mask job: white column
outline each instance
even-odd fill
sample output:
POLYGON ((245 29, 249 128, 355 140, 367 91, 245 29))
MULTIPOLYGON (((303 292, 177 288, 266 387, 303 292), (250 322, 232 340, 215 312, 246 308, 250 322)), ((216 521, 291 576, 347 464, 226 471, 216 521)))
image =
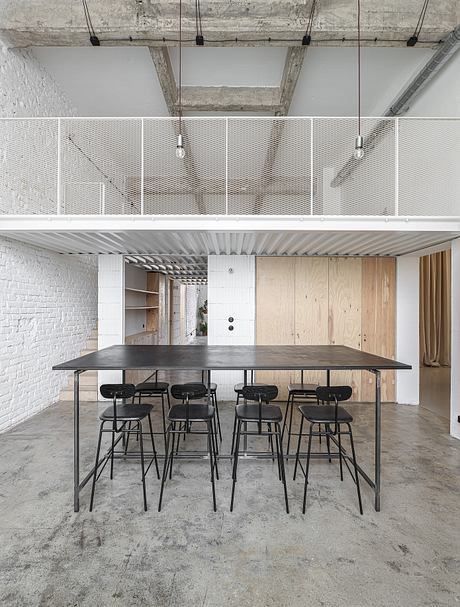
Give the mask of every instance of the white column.
POLYGON ((451 392, 450 435, 460 440, 460 424, 458 420, 460 413, 460 376, 458 372, 460 365, 460 240, 456 239, 451 244, 451 253, 452 257, 451 276, 452 283, 451 296, 451 392))
MULTIPOLYGON (((243 255, 208 256, 208 344, 213 345, 253 345, 255 341, 255 257, 243 255), (228 330, 231 325, 234 330, 228 330)), ((231 399, 235 397, 234 384, 243 381, 243 372, 237 371, 220 371, 212 373, 212 380, 218 384, 218 394, 220 398, 231 399)))
MULTIPOLYGON (((124 275, 125 265, 123 255, 101 254, 98 258, 98 349, 124 343, 125 331, 124 327, 125 313, 125 284, 124 275)), ((118 383, 122 381, 122 371, 100 371, 98 375, 98 382, 99 386, 104 383, 118 383)))
POLYGON ((397 371, 396 386, 396 402, 403 404, 419 404, 419 257, 398 257, 396 263, 396 360, 412 365, 412 370, 397 371))

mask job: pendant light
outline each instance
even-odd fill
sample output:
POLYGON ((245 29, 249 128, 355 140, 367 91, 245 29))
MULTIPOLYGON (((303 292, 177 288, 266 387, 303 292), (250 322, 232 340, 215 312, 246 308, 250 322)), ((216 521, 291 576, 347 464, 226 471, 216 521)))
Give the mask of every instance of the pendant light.
POLYGON ((364 142, 361 132, 361 44, 360 11, 360 0, 357 0, 357 78, 358 86, 357 103, 358 111, 357 128, 358 132, 355 141, 354 157, 357 161, 363 158, 364 152, 363 146, 364 142))
POLYGON ((178 110, 179 128, 179 132, 177 136, 176 157, 179 159, 183 159, 185 156, 185 151, 182 130, 182 0, 179 0, 179 71, 178 94, 178 110))

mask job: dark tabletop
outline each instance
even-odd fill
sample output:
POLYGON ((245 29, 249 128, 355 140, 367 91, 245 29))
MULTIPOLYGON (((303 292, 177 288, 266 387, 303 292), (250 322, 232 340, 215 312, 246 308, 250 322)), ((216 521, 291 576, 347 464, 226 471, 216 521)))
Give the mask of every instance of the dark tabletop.
POLYGON ((313 370, 412 369, 409 365, 341 345, 318 345, 298 346, 288 345, 264 346, 258 345, 230 346, 178 345, 171 346, 149 345, 115 345, 54 366, 53 370, 112 370, 135 369, 190 370, 243 370, 247 369, 262 370, 313 370))

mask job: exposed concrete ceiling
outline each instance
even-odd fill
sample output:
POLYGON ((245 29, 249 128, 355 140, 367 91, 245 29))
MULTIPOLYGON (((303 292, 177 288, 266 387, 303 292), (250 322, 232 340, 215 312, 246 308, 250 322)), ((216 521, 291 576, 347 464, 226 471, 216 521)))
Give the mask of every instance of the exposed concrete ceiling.
MULTIPOLYGON (((310 23, 312 0, 253 0, 249 2, 233 2, 203 1, 201 8, 201 26, 206 46, 273 46, 288 47, 281 72, 279 62, 271 63, 268 54, 277 49, 269 49, 262 62, 271 67, 270 81, 262 84, 256 74, 244 84, 228 84, 205 78, 206 84, 196 84, 184 79, 182 111, 194 114, 201 112, 258 112, 276 115, 288 115, 297 82, 301 76, 308 47, 301 45, 302 37, 311 26, 312 46, 356 46, 357 4, 348 0, 323 0, 319 2, 310 23)), ((178 46, 178 0, 122 2, 115 0, 89 1, 92 25, 102 45, 124 46, 140 45, 149 47, 169 113, 176 116, 179 112, 177 82, 167 46, 178 46)), ((0 37, 10 46, 89 45, 89 36, 82 6, 73 0, 54 3, 49 0, 36 0, 32 3, 21 0, 1 0, 3 7, 0 37)), ((361 29, 363 45, 404 47, 416 28, 422 6, 421 0, 368 0, 362 6, 361 29)), ((436 46, 460 22, 460 3, 456 0, 444 0, 428 5, 417 47, 428 49, 436 46)), ((192 0, 183 0, 182 20, 183 44, 194 47, 197 32, 196 3, 192 0)), ((206 58, 202 48, 193 48, 194 54, 206 58)), ((235 62, 233 74, 240 73, 235 62)))
MULTIPOLYGON (((307 27, 311 4, 310 0, 242 0, 237 2, 203 1, 201 7, 203 34, 207 45, 266 45, 293 46, 298 45, 307 27)), ((1 0, 1 14, 0 37, 10 46, 65 45, 77 46, 89 44, 88 35, 81 3, 74 0, 33 0, 1 0)), ((178 30, 178 0, 139 0, 135 1, 105 0, 88 2, 95 31, 104 45, 137 44, 152 46, 158 44, 176 45, 178 30)), ((413 33, 422 7, 421 0, 368 0, 362 3, 362 35, 364 44, 402 46, 413 33)), ((356 3, 349 0, 321 0, 312 28, 312 44, 353 44, 356 37, 356 3)), ((435 44, 460 22, 460 4, 455 0, 440 0, 429 5, 421 38, 425 44, 435 44)), ((183 28, 185 44, 195 45, 195 0, 183 0, 183 28)))

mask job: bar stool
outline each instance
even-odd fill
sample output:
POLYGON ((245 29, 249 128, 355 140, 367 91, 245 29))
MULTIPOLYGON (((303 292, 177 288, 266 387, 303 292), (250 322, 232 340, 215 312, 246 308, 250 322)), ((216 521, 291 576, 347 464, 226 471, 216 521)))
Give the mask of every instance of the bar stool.
POLYGON ((203 384, 189 384, 175 385, 171 386, 171 394, 176 400, 181 400, 182 404, 173 405, 168 414, 169 425, 167 429, 164 466, 158 507, 158 511, 161 511, 163 493, 168 474, 171 480, 175 448, 179 448, 180 434, 207 434, 207 453, 209 457, 210 463, 213 504, 213 510, 216 511, 215 479, 218 479, 217 454, 217 440, 213 426, 216 411, 212 405, 204 404, 193 404, 189 401, 208 397, 208 388, 203 384), (193 429, 191 425, 199 422, 206 423, 206 431, 193 429), (177 435, 177 447, 175 445, 177 435))
POLYGON ((319 404, 316 394, 316 389, 319 384, 304 383, 304 372, 302 369, 301 374, 301 383, 288 384, 288 397, 283 424, 282 429, 282 439, 283 441, 288 418, 289 416, 288 435, 286 453, 286 458, 289 454, 291 437, 292 435, 292 427, 294 404, 299 401, 305 402, 312 402, 319 404))
MULTIPOLYGON (((305 477, 303 504, 302 512, 305 514, 309 470, 311 451, 312 436, 325 436, 334 442, 338 448, 341 481, 343 481, 343 470, 342 461, 346 464, 348 470, 356 485, 358 497, 360 514, 363 514, 362 504, 359 481, 359 477, 351 425, 353 419, 352 415, 337 403, 350 399, 353 389, 349 386, 321 386, 316 389, 317 399, 327 403, 327 405, 307 404, 299 406, 299 410, 302 416, 297 448, 294 472, 294 481, 296 477, 297 466, 300 465, 305 477), (305 471, 299 460, 300 449, 304 419, 308 421, 310 425, 308 436, 308 449, 305 471), (349 436, 352 456, 347 455, 341 444, 341 438, 344 434, 349 436), (312 431, 316 423, 319 427, 317 432, 312 431), (350 461, 354 469, 354 476, 348 462, 350 461), (342 431, 343 424, 347 427, 349 431, 342 431), (324 426, 324 430, 320 428, 322 423, 324 426)), ((320 454, 327 458, 327 454, 320 454)))
MULTIPOLYGON (((219 411, 217 397, 217 384, 211 381, 210 386, 211 399, 215 410, 216 418, 219 436, 220 442, 222 442, 222 435, 221 428, 219 411)), ((201 373, 201 378, 202 384, 205 384, 205 372, 203 369, 201 373)))
POLYGON ((160 479, 151 419, 150 415, 153 408, 150 404, 117 404, 117 400, 130 398, 134 396, 135 388, 133 384, 105 384, 100 387, 100 394, 105 398, 112 398, 112 406, 107 408, 100 416, 101 421, 96 454, 96 459, 93 477, 89 511, 92 511, 94 499, 96 483, 110 458, 110 479, 113 479, 114 450, 116 445, 122 438, 126 432, 135 433, 139 438, 140 456, 142 476, 144 510, 147 511, 147 505, 145 477, 152 463, 155 462, 157 477, 160 479), (144 462, 144 453, 142 429, 142 420, 148 417, 153 456, 146 470, 144 462), (99 461, 102 437, 103 433, 111 433, 112 437, 111 447, 105 456, 99 461), (110 423, 110 427, 105 428, 105 423, 110 423), (129 421, 130 427, 129 431, 126 426, 129 421), (121 435, 115 440, 117 434, 121 435), (102 468, 97 472, 102 463, 102 468))
POLYGON ((137 396, 139 404, 141 404, 141 399, 145 397, 154 398, 161 398, 162 413, 163 421, 163 433, 166 438, 166 424, 165 401, 165 396, 166 398, 169 412, 170 406, 169 389, 169 383, 165 382, 158 382, 158 372, 155 372, 155 382, 149 382, 149 381, 140 383, 135 386, 135 394, 133 398, 133 403, 137 396))
POLYGON ((230 511, 233 511, 235 487, 237 479, 237 470, 239 455, 240 436, 268 436, 273 446, 273 438, 275 439, 279 478, 283 484, 286 510, 289 514, 289 510, 284 463, 284 459, 282 449, 280 423, 283 417, 281 410, 278 406, 269 404, 278 396, 278 388, 273 385, 265 385, 261 386, 244 386, 241 395, 246 401, 256 401, 258 404, 243 404, 235 406, 235 419, 236 429, 235 446, 233 456, 232 491, 231 496, 230 511), (257 431, 247 430, 247 423, 257 423, 257 431), (264 423, 268 428, 263 430, 264 423))

